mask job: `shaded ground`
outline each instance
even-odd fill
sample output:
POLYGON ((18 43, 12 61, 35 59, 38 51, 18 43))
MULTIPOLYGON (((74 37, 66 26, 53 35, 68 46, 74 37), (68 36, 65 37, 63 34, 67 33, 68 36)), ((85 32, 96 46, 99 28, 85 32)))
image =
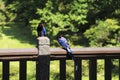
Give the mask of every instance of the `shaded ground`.
POLYGON ((29 48, 36 47, 36 37, 31 35, 31 33, 30 26, 26 26, 22 23, 11 23, 4 25, 5 26, 1 25, 0 26, 0 48, 29 48))
MULTIPOLYGON (((19 43, 27 43, 31 45, 35 45, 36 47, 37 37, 36 36, 32 36, 32 33, 30 32, 32 32, 30 28, 30 26, 25 26, 24 24, 20 23, 13 23, 15 24, 10 24, 5 26, 2 28, 2 32, 5 36, 9 36, 9 38, 13 39, 17 39, 17 40, 21 42, 19 43)), ((82 46, 86 47, 89 46, 88 43, 87 39, 85 39, 83 34, 79 32, 77 33, 72 32, 68 31, 64 31, 66 32, 62 32, 63 36, 66 37, 71 47, 82 47, 80 46, 84 47, 82 46)), ((51 47, 60 47, 57 41, 57 35, 55 36, 51 36, 49 33, 48 37, 50 38, 51 47)))
POLYGON ((13 39, 17 39, 22 43, 28 43, 33 45, 36 44, 36 37, 35 37, 31 35, 31 32, 28 25, 27 28, 25 25, 21 24, 13 24, 5 26, 2 30, 2 33, 6 35, 6 36, 10 36, 12 40, 13 39))

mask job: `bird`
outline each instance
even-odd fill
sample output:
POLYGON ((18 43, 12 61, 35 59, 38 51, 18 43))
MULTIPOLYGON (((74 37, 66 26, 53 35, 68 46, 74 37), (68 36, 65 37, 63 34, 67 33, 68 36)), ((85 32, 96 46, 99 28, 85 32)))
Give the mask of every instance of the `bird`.
POLYGON ((69 44, 66 38, 61 35, 63 34, 58 34, 58 42, 62 47, 62 48, 66 50, 69 57, 72 58, 72 59, 74 62, 76 66, 75 70, 76 69, 77 71, 77 67, 78 67, 75 59, 72 51, 70 48, 69 44))
POLYGON ((43 23, 41 22, 40 22, 37 28, 38 37, 39 36, 46 36, 46 28, 45 28, 43 23))

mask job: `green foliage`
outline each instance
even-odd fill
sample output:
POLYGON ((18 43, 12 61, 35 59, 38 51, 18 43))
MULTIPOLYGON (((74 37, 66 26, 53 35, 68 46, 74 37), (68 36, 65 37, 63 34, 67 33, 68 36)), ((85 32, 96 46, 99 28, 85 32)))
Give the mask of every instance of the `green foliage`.
POLYGON ((0 17, 0 22, 4 22, 6 19, 6 15, 4 11, 5 7, 4 2, 1 0, 0 1, 0 15, 1 19, 0 17))
MULTIPOLYGON (((0 16, 1 16, 0 20, 2 23, 0 23, 0 24, 5 23, 3 22, 13 21, 14 20, 16 16, 14 15, 17 15, 13 13, 8 10, 9 8, 10 7, 5 5, 5 1, 4 0, 0 0, 0 16)), ((14 9, 13 6, 12 8, 14 9)))
POLYGON ((104 21, 98 21, 96 25, 94 25, 89 29, 85 31, 87 32, 84 33, 86 37, 90 40, 90 45, 93 46, 100 46, 98 47, 103 46, 112 45, 110 46, 118 44, 117 43, 116 39, 118 38, 116 37, 120 37, 118 35, 119 33, 120 27, 117 20, 113 19, 107 19, 104 21))
POLYGON ((85 77, 89 75, 88 73, 89 65, 89 60, 82 60, 82 75, 86 76, 85 77))
POLYGON ((4 2, 1 0, 0 1, 0 39, 3 37, 2 30, 6 20, 7 20, 6 13, 4 12, 5 10, 4 11, 5 7, 4 2))
POLYGON ((30 20, 32 16, 30 15, 34 15, 35 9, 34 11, 34 7, 35 7, 33 2, 31 1, 33 0, 29 0, 29 3, 28 1, 24 1, 20 0, 18 1, 14 1, 8 2, 6 1, 7 10, 8 10, 11 14, 12 12, 11 17, 15 19, 12 20, 19 22, 19 21, 23 22, 28 23, 28 20, 30 20))
MULTIPOLYGON (((52 45, 58 45, 55 37, 59 32, 63 32, 67 38, 69 42, 72 47, 77 47, 76 45, 84 44, 84 43, 90 43, 86 40, 83 40, 84 36, 81 36, 86 29, 86 32, 84 33, 86 38, 90 41, 91 46, 120 46, 120 42, 116 41, 119 36, 120 38, 120 28, 119 24, 120 12, 120 8, 119 3, 120 5, 120 0, 100 0, 102 1, 96 0, 55 0, 57 1, 51 0, 15 0, 0 0, 0 44, 1 42, 0 48, 16 48, 35 47, 36 43, 35 42, 36 38, 35 38, 31 35, 37 36, 36 28, 38 24, 40 21, 44 21, 47 29, 47 33, 49 38, 51 39, 52 45), (20 24, 15 22, 25 22, 23 23, 25 24, 20 24), (17 24, 13 24, 14 22, 17 24), (31 23, 29 26, 29 22, 31 23), (31 30, 29 30, 30 28, 31 26, 31 30)), ((53 62, 51 65, 51 80, 54 80, 59 79, 59 69, 55 67, 59 67, 59 64, 53 62)), ((73 64, 71 64, 71 62, 67 61, 67 79, 69 80, 73 79, 73 64)), ((88 80, 88 60, 87 62, 86 60, 82 62, 83 66, 82 65, 83 72, 81 73, 85 76, 83 76, 83 80, 88 80)), ((98 77, 103 77, 103 70, 103 63, 102 61, 98 61, 98 72, 98 77)), ((12 76, 11 79, 14 80, 18 79, 18 71, 17 69, 12 69, 13 71, 10 75, 12 76), (14 78, 13 76, 17 76, 17 77, 14 78)), ((34 80, 35 72, 31 74, 31 71, 28 71, 28 80, 34 80)), ((27 69, 34 71, 34 70, 33 66, 32 66, 27 65, 30 67, 27 69)), ((114 70, 114 74, 118 70, 116 65, 114 70)), ((16 65, 11 65, 15 68, 16 65)), ((0 71, 2 70, 0 67, 0 71)))
POLYGON ((1 19, 0 17, 0 22, 2 22, 6 20, 6 17, 1 13, 0 12, 1 19))
MULTIPOLYGON (((45 7, 41 9, 42 8, 38 8, 36 14, 37 14, 41 17, 37 19, 34 19, 30 22, 32 23, 36 22, 35 23, 42 21, 44 21, 46 25, 48 34, 51 36, 56 36, 56 35, 59 31, 63 31, 72 30, 70 31, 74 32, 78 31, 79 25, 79 24, 83 24, 87 23, 86 18, 88 9, 87 11, 87 8, 88 6, 86 1, 85 0, 71 1, 69 3, 66 1, 59 1, 59 0, 55 2, 51 0, 48 0, 45 5, 45 7)), ((34 26, 35 27, 38 25, 34 26)))

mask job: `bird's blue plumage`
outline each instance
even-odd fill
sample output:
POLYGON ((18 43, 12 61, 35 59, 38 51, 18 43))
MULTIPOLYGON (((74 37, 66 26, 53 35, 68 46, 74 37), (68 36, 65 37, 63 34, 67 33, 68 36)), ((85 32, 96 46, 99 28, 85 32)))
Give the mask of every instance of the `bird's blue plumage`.
POLYGON ((67 41, 66 38, 65 38, 60 35, 59 34, 58 40, 59 44, 66 50, 68 55, 73 59, 76 65, 75 69, 76 71, 78 67, 75 59, 73 55, 72 50, 71 50, 67 41))
POLYGON ((67 49, 69 46, 67 40, 63 37, 62 37, 58 39, 59 44, 64 48, 67 49))
POLYGON ((72 55, 72 50, 71 50, 67 41, 66 39, 67 38, 62 37, 58 38, 58 41, 60 45, 64 48, 73 60, 75 60, 73 54, 72 55))
POLYGON ((43 36, 46 36, 46 30, 44 26, 41 32, 42 37, 43 36))

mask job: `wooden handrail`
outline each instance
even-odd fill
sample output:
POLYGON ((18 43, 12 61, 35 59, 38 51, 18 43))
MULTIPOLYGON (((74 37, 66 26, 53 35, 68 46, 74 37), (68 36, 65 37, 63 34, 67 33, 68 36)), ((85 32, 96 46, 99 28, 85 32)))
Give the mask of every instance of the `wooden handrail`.
MULTIPOLYGON (((97 54, 95 55, 99 54, 97 55, 106 54, 114 54, 112 53, 117 54, 119 54, 120 52, 120 48, 119 47, 113 48, 103 48, 105 47, 98 48, 94 48, 88 47, 90 48, 74 48, 72 49, 73 53, 74 54, 78 54, 83 55, 81 54, 85 55, 85 54, 90 55, 97 54)), ((51 48, 51 54, 66 54, 65 50, 60 48, 51 48)))
MULTIPOLYGON (((27 59, 31 59, 35 60, 33 59, 37 58, 38 54, 38 49, 36 48, 26 48, 22 49, 0 49, 0 60, 12 60, 27 59)), ((78 55, 82 56, 91 55, 88 57, 92 57, 92 55, 94 56, 98 55, 96 56, 100 55, 104 56, 105 55, 111 56, 113 55, 115 56, 120 55, 120 48, 118 47, 116 48, 72 48, 73 53, 75 56, 76 57, 80 56, 78 55)), ((57 59, 58 58, 66 58, 66 51, 64 49, 58 48, 51 48, 50 51, 51 59, 53 58, 57 59)))
MULTIPOLYGON (((115 48, 106 48, 102 47, 104 48, 72 48, 73 54, 84 54, 82 55, 87 54, 87 55, 98 54, 113 54, 114 53, 115 54, 119 54, 120 52, 120 48, 119 47, 115 48)), ((0 56, 3 56, 14 55, 12 56, 17 55, 21 55, 19 56, 24 55, 37 55, 38 53, 38 49, 36 48, 23 48, 25 49, 19 48, 21 49, 0 49, 0 56)), ((51 55, 58 54, 66 54, 66 51, 64 49, 58 48, 52 48, 51 47, 50 52, 51 55)))
POLYGON ((0 61, 7 60, 12 60, 10 61, 14 60, 12 61, 23 59, 31 60, 35 60, 37 57, 38 53, 38 49, 36 48, 25 48, 23 49, 0 49, 0 61))
POLYGON ((15 56, 19 55, 17 56, 28 55, 28 56, 31 55, 37 55, 38 51, 38 49, 36 48, 22 48, 24 49, 21 48, 19 49, 0 49, 0 56, 15 56))

